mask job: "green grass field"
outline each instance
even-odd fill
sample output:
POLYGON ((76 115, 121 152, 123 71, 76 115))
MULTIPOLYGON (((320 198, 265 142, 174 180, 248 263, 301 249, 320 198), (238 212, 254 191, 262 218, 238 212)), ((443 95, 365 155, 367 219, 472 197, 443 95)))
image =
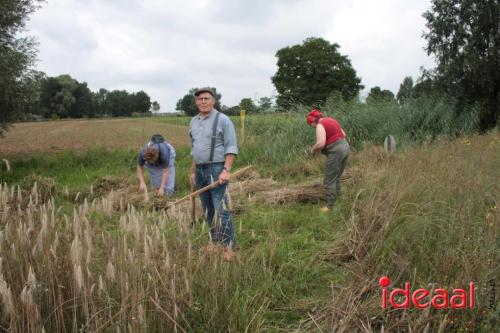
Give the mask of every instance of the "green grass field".
MULTIPOLYGON (((342 195, 331 213, 324 215, 319 212, 319 205, 289 202, 284 204, 246 202, 234 217, 239 247, 237 260, 227 263, 200 250, 208 241, 207 227, 201 222, 190 228, 188 218, 173 219, 160 211, 115 207, 104 199, 94 198, 75 200, 64 191, 87 193, 91 184, 106 176, 115 176, 135 184, 135 156, 140 145, 115 147, 83 147, 77 150, 4 155, 9 162, 10 172, 2 163, 0 199, 0 234, 1 244, 0 293, 3 305, 0 327, 13 332, 44 331, 211 332, 380 332, 423 332, 490 332, 499 327, 500 307, 493 287, 499 283, 500 221, 500 136, 494 132, 484 135, 462 136, 456 139, 441 138, 418 146, 405 145, 391 156, 384 152, 380 142, 358 144, 349 160, 342 195), (464 288, 473 280, 477 286, 477 308, 464 310, 382 310, 378 278, 388 275, 396 288, 411 280, 412 288, 464 288), (36 179, 37 190, 31 190, 36 179)), ((275 179, 281 187, 321 179, 324 160, 322 156, 311 158, 304 153, 314 139, 314 133, 299 116, 247 116, 244 141, 236 167, 252 164, 261 177, 275 179)), ((179 145, 177 163, 177 198, 189 191, 187 177, 190 164, 189 147, 179 145)), ((147 120, 130 120, 130 127, 137 121, 170 134, 169 126, 186 126, 188 118, 166 117, 147 120)))

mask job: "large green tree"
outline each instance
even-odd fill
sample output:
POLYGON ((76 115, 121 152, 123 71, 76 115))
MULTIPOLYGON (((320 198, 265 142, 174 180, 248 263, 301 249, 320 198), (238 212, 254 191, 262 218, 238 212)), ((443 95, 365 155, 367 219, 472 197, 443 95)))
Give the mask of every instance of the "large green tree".
MULTIPOLYGON (((199 88, 191 88, 187 94, 177 101, 176 106, 176 110, 184 112, 186 115, 193 116, 198 114, 198 109, 195 103, 195 98, 194 94, 199 88)), ((217 89, 213 87, 210 88, 215 92, 215 98, 216 100, 214 108, 221 111, 221 94, 217 92, 217 89)))
POLYGON ((160 109, 160 105, 157 101, 153 101, 151 105, 152 112, 157 113, 158 113, 160 109))
POLYGON ((500 5, 499 0, 432 0, 431 8, 423 14, 427 29, 424 36, 427 41, 427 52, 434 55, 437 61, 437 66, 435 72, 435 78, 447 93, 457 98, 459 113, 467 110, 466 106, 475 103, 482 106, 482 111, 480 115, 480 126, 482 131, 495 126, 500 115, 500 5))
POLYGON ((258 111, 261 112, 265 112, 271 110, 273 105, 272 104, 272 99, 269 97, 261 97, 258 102, 258 111))
POLYGON ((143 91, 140 91, 132 95, 133 111, 134 112, 142 113, 146 113, 150 112, 151 104, 151 100, 149 95, 143 91))
POLYGON ((184 112, 184 114, 191 116, 193 116, 197 114, 198 110, 195 104, 195 98, 194 93, 197 89, 192 88, 189 93, 185 95, 180 99, 178 101, 176 105, 176 110, 184 112))
POLYGON ((240 104, 239 105, 241 110, 245 110, 246 114, 253 114, 257 112, 258 110, 257 106, 255 104, 251 98, 243 98, 240 102, 240 104))
POLYGON ((221 108, 221 112, 225 113, 226 115, 235 116, 239 116, 240 114, 240 107, 239 105, 231 106, 231 107, 223 105, 221 108))
POLYGON ((68 74, 64 74, 57 77, 49 77, 42 83, 41 88, 40 104, 42 115, 45 117, 67 118, 71 116, 71 112, 76 100, 74 93, 77 88, 79 83, 68 74))
POLYGON ((280 49, 276 52, 278 71, 271 79, 278 92, 277 104, 281 108, 286 108, 295 103, 300 103, 308 105, 320 104, 324 103, 327 97, 335 92, 340 92, 345 100, 355 97, 363 87, 348 57, 339 53, 339 44, 333 44, 321 38, 308 38, 302 44, 280 49))
POLYGON ((96 102, 97 111, 96 109, 96 111, 97 115, 102 116, 106 116, 108 108, 107 107, 107 96, 109 92, 108 90, 104 88, 100 88, 98 92, 94 93, 94 98, 96 102))
POLYGON ((72 118, 77 118, 88 117, 92 118, 96 116, 98 112, 97 102, 94 95, 88 87, 86 82, 79 82, 73 92, 73 94, 75 101, 71 109, 70 116, 72 118))
POLYGON ((406 76, 400 85, 399 90, 397 94, 397 99, 400 104, 402 104, 407 100, 415 96, 413 91, 414 85, 412 77, 408 76, 406 76))
POLYGON ((33 90, 36 86, 37 77, 39 73, 31 69, 33 63, 36 55, 36 44, 32 38, 28 37, 20 37, 19 33, 24 27, 29 14, 36 10, 40 1, 36 0, 1 0, 0 3, 0 136, 4 133, 9 123, 13 122, 22 118, 24 114, 34 102, 32 98, 37 95, 33 90))
POLYGON ((394 95, 391 91, 386 89, 382 90, 379 86, 374 86, 376 87, 371 88, 368 96, 367 97, 367 103, 391 102, 395 101, 395 99, 394 95))
POLYGON ((106 113, 114 117, 126 117, 131 116, 133 112, 138 112, 134 110, 134 106, 133 95, 129 94, 126 90, 115 90, 107 93, 106 106, 106 113))

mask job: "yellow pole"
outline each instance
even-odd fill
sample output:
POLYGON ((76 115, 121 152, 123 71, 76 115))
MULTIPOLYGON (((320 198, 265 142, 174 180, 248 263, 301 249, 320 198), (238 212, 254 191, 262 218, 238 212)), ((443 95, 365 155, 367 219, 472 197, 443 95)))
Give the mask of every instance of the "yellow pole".
POLYGON ((246 111, 242 109, 241 111, 240 109, 240 144, 243 144, 244 142, 245 133, 244 129, 245 129, 244 123, 246 111))

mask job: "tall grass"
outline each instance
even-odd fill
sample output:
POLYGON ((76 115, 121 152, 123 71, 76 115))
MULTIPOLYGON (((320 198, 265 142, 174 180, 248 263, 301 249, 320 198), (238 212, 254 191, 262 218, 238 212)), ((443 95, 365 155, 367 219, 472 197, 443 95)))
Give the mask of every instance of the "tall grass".
POLYGON ((71 216, 60 213, 53 200, 43 201, 43 196, 35 185, 29 194, 23 194, 15 188, 0 187, 1 239, 0 291, 2 306, 1 327, 12 332, 113 331, 142 332, 180 332, 193 331, 216 332, 223 330, 238 332, 259 330, 263 323, 263 315, 269 303, 268 290, 272 288, 274 273, 265 267, 250 276, 237 264, 227 264, 217 257, 209 257, 193 248, 192 241, 183 234, 187 220, 170 220, 163 214, 140 212, 129 206, 125 212, 117 213, 106 199, 96 200, 76 206, 71 216), (249 293, 247 288, 256 289, 257 284, 260 293, 249 293), (240 284, 233 281, 246 281, 245 289, 241 290, 240 284))
POLYGON ((469 135, 478 131, 478 115, 479 109, 475 107, 468 107, 462 114, 457 115, 454 107, 455 101, 445 97, 424 97, 408 100, 402 105, 392 102, 383 102, 361 103, 357 101, 346 102, 334 98, 327 100, 324 110, 327 114, 333 115, 339 120, 346 131, 352 144, 357 147, 361 147, 367 143, 382 144, 386 136, 391 135, 395 136, 398 143, 408 146, 416 145, 434 140, 439 137, 454 138, 461 135, 469 135))
MULTIPOLYGON (((309 157, 309 152, 308 147, 314 143, 315 135, 314 130, 305 124, 302 117, 294 115, 284 115, 280 116, 264 116, 248 117, 245 126, 245 131, 246 135, 244 144, 241 146, 240 153, 238 157, 238 163, 249 164, 253 164, 264 170, 268 170, 272 173, 279 176, 282 173, 280 168, 286 165, 291 165, 309 157)), ((239 127, 239 121, 237 121, 235 126, 239 127)), ((297 167, 304 167, 303 163, 297 167)), ((284 174, 287 177, 291 176, 284 174)))
MULTIPOLYGON (((356 149, 362 149, 365 145, 372 144, 382 145, 387 135, 393 135, 396 139, 398 146, 412 147, 444 138, 452 139, 464 135, 470 135, 478 131, 478 107, 467 107, 461 114, 456 114, 455 101, 445 97, 424 97, 407 100, 403 105, 393 102, 363 103, 357 100, 345 101, 332 95, 321 109, 325 115, 337 118, 346 132, 350 145, 356 149)), ((299 175, 306 175, 319 171, 314 166, 311 170, 309 148, 315 143, 315 131, 305 122, 305 116, 309 109, 301 105, 295 105, 287 114, 279 113, 249 116, 245 118, 245 138, 240 137, 240 118, 235 116, 231 117, 239 136, 239 141, 245 143, 241 145, 237 163, 258 165, 265 175, 272 175, 280 178, 299 175)), ((190 117, 173 117, 159 120, 171 124, 181 124, 188 125, 190 117)))
MULTIPOLYGON (((373 144, 382 145, 387 135, 394 135, 399 147, 413 147, 443 138, 451 139, 477 132, 478 124, 478 109, 471 107, 460 115, 456 115, 452 100, 426 97, 407 101, 404 105, 393 103, 363 103, 356 101, 345 102, 340 99, 329 99, 322 109, 325 115, 337 118, 347 133, 347 138, 351 146, 360 150, 366 145, 373 144)), ((315 131, 305 122, 305 115, 310 110, 303 106, 297 106, 288 114, 263 115, 247 117, 245 121, 245 137, 237 162, 256 165, 263 169, 265 174, 280 177, 315 174, 320 170, 308 162, 315 157, 310 156, 309 150, 315 141, 315 131)), ((240 119, 234 116, 233 120, 237 129, 240 129, 240 119)))
POLYGON ((481 137, 464 138, 451 143, 445 142, 433 147, 420 148, 393 156, 386 155, 380 148, 369 148, 356 157, 354 171, 363 180, 356 182, 350 193, 351 209, 342 216, 346 231, 333 246, 330 254, 331 258, 345 262, 346 268, 351 271, 345 288, 334 293, 330 308, 319 317, 324 319, 329 330, 343 332, 362 330, 375 331, 384 329, 388 331, 445 331, 488 332, 494 328, 489 320, 498 322, 500 318, 495 311, 495 285, 499 284, 500 226, 500 175, 497 170, 500 163, 500 140, 496 134, 481 137), (412 309, 406 312, 392 309, 380 310, 381 289, 378 285, 378 278, 386 275, 392 279, 392 287, 402 287, 405 282, 410 282, 414 291, 418 288, 447 288, 466 288, 471 280, 476 284, 477 305, 475 309, 464 311, 448 311, 412 309))

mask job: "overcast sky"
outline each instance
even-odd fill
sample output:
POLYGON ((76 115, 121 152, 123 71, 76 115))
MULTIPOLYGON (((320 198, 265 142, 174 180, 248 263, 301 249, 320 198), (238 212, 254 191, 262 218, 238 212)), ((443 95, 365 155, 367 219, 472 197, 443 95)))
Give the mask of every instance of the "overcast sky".
POLYGON ((110 90, 123 89, 133 92, 143 90, 160 103, 162 112, 173 112, 177 101, 193 87, 214 86, 222 95, 222 103, 229 106, 238 104, 242 98, 249 97, 254 99, 277 94, 270 79, 277 71, 275 53, 282 47, 299 44, 309 37, 320 37, 340 45, 340 52, 349 57, 366 90, 376 85, 397 93, 399 85, 405 76, 418 77, 420 66, 433 67, 433 61, 423 50, 425 42, 422 36, 425 22, 421 14, 430 7, 430 0, 208 0, 189 0, 177 1, 163 0, 49 0, 31 16, 27 26, 29 33, 37 38, 39 43, 38 68, 51 77, 67 73, 79 81, 85 81, 93 91, 103 88, 110 90))

